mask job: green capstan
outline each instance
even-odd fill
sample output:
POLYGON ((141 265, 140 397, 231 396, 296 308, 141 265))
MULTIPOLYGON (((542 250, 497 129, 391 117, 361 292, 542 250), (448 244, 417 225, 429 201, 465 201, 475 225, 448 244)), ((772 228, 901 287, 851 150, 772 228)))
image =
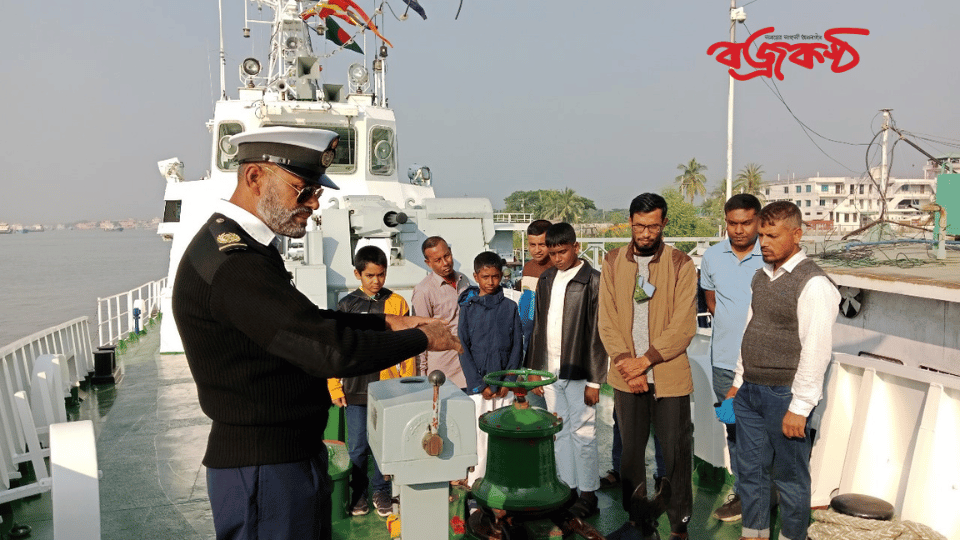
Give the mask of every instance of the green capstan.
POLYGON ((474 484, 472 491, 479 504, 488 508, 513 511, 538 512, 557 508, 565 503, 571 495, 570 488, 557 477, 554 449, 554 435, 562 429, 562 419, 542 409, 530 407, 525 398, 527 390, 556 382, 556 377, 548 372, 524 369, 493 372, 483 378, 488 385, 510 387, 516 395, 516 401, 512 404, 481 415, 479 419, 479 428, 489 434, 486 475, 474 484), (501 380, 509 376, 516 376, 517 381, 501 380), (537 376, 542 380, 528 381, 530 376, 537 376))

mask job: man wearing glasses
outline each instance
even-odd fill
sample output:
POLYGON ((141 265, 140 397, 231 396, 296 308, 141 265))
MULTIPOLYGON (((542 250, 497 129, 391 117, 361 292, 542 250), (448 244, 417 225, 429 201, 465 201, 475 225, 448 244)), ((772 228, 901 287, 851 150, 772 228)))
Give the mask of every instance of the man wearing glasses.
POLYGON ((624 509, 631 513, 631 520, 647 534, 652 534, 651 524, 656 515, 635 515, 630 500, 646 498, 645 450, 652 425, 663 450, 666 473, 661 485, 661 494, 671 526, 671 539, 687 539, 687 528, 692 511, 692 430, 690 400, 693 384, 686 350, 696 332, 696 304, 697 282, 696 268, 689 256, 663 243, 663 231, 668 222, 666 201, 658 194, 644 193, 633 199, 629 208, 633 242, 606 254, 602 268, 599 316, 599 333, 611 361, 607 381, 614 389, 614 405, 623 443, 621 470, 624 509))
POLYGON ((325 379, 374 373, 424 351, 460 348, 458 342, 443 325, 428 318, 351 314, 320 309, 294 287, 276 246, 277 236, 302 237, 324 187, 338 188, 324 173, 335 157, 338 135, 321 129, 270 127, 234 135, 230 142, 237 146, 238 184, 229 201, 218 201, 215 212, 186 249, 178 269, 173 292, 173 312, 203 410, 213 421, 203 462, 207 469, 207 482, 217 539, 296 538, 330 538, 330 480, 327 470, 327 450, 322 440, 330 399, 325 379))

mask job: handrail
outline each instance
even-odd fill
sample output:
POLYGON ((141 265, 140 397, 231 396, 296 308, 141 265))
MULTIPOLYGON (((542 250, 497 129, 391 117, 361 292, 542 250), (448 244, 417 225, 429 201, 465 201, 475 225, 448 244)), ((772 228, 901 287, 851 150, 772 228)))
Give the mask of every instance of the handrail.
MULTIPOLYGON (((581 244, 581 255, 589 260, 597 269, 608 250, 606 245, 610 243, 626 244, 633 240, 629 237, 608 238, 604 237, 589 237, 576 240, 581 244)), ((699 258, 710 245, 722 241, 725 237, 664 237, 663 242, 674 247, 681 242, 694 244, 687 253, 699 264, 699 258)))
POLYGON ((533 213, 513 212, 495 212, 493 216, 495 223, 528 223, 532 221, 533 213))
POLYGON ((142 312, 139 317, 141 330, 144 321, 156 315, 160 310, 161 291, 166 285, 167 277, 147 283, 129 291, 104 298, 98 298, 98 336, 100 345, 109 345, 116 344, 119 340, 133 332, 135 328, 134 311, 137 302, 143 302, 142 312))
MULTIPOLYGON (((18 420, 14 394, 18 391, 30 389, 35 364, 38 357, 49 354, 62 355, 71 384, 83 379, 94 367, 88 317, 80 317, 35 333, 15 341, 0 348, 0 436, 0 455, 9 456, 19 454, 25 447, 25 440, 18 420)), ((7 460, 2 459, 0 463, 1 468, 7 460)))

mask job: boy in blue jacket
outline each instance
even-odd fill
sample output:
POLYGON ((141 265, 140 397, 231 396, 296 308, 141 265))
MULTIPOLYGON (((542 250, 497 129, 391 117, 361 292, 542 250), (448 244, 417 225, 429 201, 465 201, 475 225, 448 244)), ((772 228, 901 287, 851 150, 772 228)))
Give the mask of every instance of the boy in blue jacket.
MULTIPOLYGON (((460 309, 458 332, 464 351, 459 357, 467 385, 466 390, 476 404, 477 416, 510 403, 507 388, 487 385, 483 380, 484 375, 498 371, 520 369, 523 349, 522 330, 517 304, 504 296, 500 285, 503 275, 503 260, 494 252, 482 252, 474 260, 474 278, 478 284, 463 291, 459 298, 460 309)), ((487 435, 477 425, 477 447, 478 463, 467 479, 469 486, 485 474, 487 435)))

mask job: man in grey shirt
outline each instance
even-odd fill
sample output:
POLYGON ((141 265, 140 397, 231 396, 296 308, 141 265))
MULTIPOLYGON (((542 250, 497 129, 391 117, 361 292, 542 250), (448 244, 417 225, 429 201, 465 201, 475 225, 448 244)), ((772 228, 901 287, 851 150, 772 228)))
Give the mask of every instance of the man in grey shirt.
MULTIPOLYGON (((445 240, 438 236, 431 236, 422 243, 422 250, 426 264, 433 270, 414 289, 412 295, 412 309, 414 315, 440 319, 455 336, 458 332, 459 310, 458 298, 460 293, 470 285, 467 276, 455 270, 451 249, 445 240)), ((418 372, 422 375, 437 369, 441 370, 449 380, 461 388, 466 388, 466 380, 462 372, 458 353, 454 351, 424 353, 418 357, 418 372)))

